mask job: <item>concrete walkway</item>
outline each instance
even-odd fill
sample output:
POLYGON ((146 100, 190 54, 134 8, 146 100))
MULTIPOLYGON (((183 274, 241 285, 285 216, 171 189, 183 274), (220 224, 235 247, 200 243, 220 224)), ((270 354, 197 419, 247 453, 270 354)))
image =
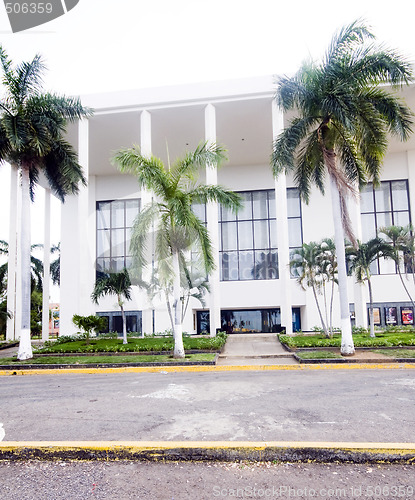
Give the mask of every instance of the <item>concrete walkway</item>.
POLYGON ((286 351, 278 340, 275 333, 261 333, 259 334, 233 334, 229 335, 224 351, 220 355, 217 362, 217 366, 232 366, 255 365, 288 365, 299 364, 297 360, 293 357, 293 354, 286 351))

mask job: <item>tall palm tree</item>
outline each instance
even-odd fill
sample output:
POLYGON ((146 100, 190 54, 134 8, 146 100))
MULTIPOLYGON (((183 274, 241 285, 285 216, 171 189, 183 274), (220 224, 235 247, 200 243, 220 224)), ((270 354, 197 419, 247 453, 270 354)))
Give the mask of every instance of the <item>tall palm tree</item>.
POLYGON ((109 273, 101 276, 96 281, 91 297, 94 303, 98 304, 100 298, 106 295, 117 295, 117 301, 121 311, 123 326, 123 345, 128 343, 127 337, 126 320, 124 309, 124 300, 131 300, 131 293, 132 285, 128 271, 125 268, 123 271, 115 273, 109 273))
POLYGON ((174 357, 183 358, 185 354, 182 335, 180 266, 181 256, 187 250, 196 247, 200 253, 200 267, 208 273, 213 269, 214 265, 210 238, 206 226, 192 211, 192 203, 219 202, 226 207, 235 210, 240 207, 240 200, 238 195, 219 186, 197 184, 199 168, 209 165, 213 167, 225 158, 225 151, 219 145, 200 144, 193 152, 188 152, 184 157, 165 167, 159 158, 143 156, 138 147, 121 150, 115 154, 114 160, 122 172, 135 175, 140 186, 154 193, 156 199, 143 209, 135 220, 131 242, 131 247, 136 265, 141 269, 146 263, 146 249, 149 242, 149 232, 154 222, 156 224, 155 241, 155 251, 159 272, 165 276, 173 275, 174 357))
POLYGON ((327 337, 330 335, 324 318, 318 298, 318 295, 322 293, 323 285, 324 287, 323 276, 321 266, 321 248, 319 244, 315 242, 311 242, 309 243, 305 243, 299 248, 294 250, 292 254, 292 258, 290 262, 290 267, 294 275, 297 276, 297 281, 304 290, 309 286, 312 290, 315 301, 324 333, 327 337))
POLYGON ((77 156, 72 147, 64 138, 67 123, 75 121, 90 114, 89 110, 83 107, 78 99, 42 92, 42 76, 45 70, 41 57, 37 55, 29 62, 23 62, 15 67, 0 45, 0 65, 2 73, 3 94, 0 101, 0 162, 6 162, 19 171, 21 182, 22 207, 20 224, 21 244, 21 261, 22 317, 18 358, 22 360, 33 357, 30 341, 30 200, 34 198, 34 191, 42 172, 45 176, 52 190, 63 202, 67 194, 77 194, 79 183, 86 184, 81 167, 77 161, 77 156))
POLYGON ((403 278, 401 267, 402 260, 403 262, 405 270, 412 269, 413 273, 413 266, 411 266, 409 260, 409 255, 414 256, 414 238, 411 232, 412 228, 410 225, 405 227, 401 226, 391 226, 380 228, 379 232, 384 234, 390 240, 392 251, 392 258, 395 260, 397 271, 404 289, 415 310, 415 303, 403 278))
POLYGON ((324 59, 320 64, 310 63, 304 64, 294 77, 282 77, 277 80, 275 101, 283 111, 293 110, 298 114, 274 141, 271 162, 274 176, 293 171, 295 182, 304 201, 308 203, 312 183, 323 193, 327 174, 330 180, 338 272, 342 336, 341 351, 343 355, 352 355, 354 350, 349 313, 349 302, 347 294, 347 277, 344 253, 344 234, 356 245, 346 204, 348 195, 356 195, 356 186, 361 186, 369 180, 378 183, 383 158, 386 152, 389 132, 404 140, 410 136, 412 122, 410 109, 383 85, 388 84, 394 89, 410 82, 413 76, 410 64, 394 52, 367 42, 374 38, 366 26, 357 20, 340 30, 334 37, 324 59))
POLYGON ((394 251, 390 244, 386 243, 382 238, 377 237, 370 240, 365 243, 357 242, 357 248, 351 245, 346 247, 346 254, 350 272, 355 274, 358 283, 362 283, 367 282, 369 294, 369 310, 370 336, 375 338, 374 327, 374 320, 373 297, 371 278, 371 264, 381 257, 388 258, 393 258, 394 254, 394 251))

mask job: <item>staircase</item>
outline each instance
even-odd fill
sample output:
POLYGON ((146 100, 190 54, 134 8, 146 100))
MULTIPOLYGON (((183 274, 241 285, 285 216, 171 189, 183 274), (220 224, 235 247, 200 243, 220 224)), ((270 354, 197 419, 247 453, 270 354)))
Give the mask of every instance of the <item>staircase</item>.
POLYGON ((262 333, 258 334, 230 334, 223 352, 219 356, 216 364, 222 366, 239 365, 269 365, 298 364, 293 355, 285 350, 278 340, 275 333, 262 333))

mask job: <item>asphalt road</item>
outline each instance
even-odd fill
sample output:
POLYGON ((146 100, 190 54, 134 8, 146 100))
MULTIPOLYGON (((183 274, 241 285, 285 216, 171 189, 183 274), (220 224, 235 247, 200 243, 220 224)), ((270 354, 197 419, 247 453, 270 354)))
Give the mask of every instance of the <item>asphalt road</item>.
POLYGON ((412 466, 391 465, 287 464, 257 463, 190 463, 94 462, 88 463, 52 462, 0 463, 0 499, 5 500, 82 500, 91 499, 122 500, 136 499, 151 500, 205 500, 235 498, 263 499, 268 498, 333 500, 356 499, 395 499, 410 500, 415 497, 415 479, 412 466))
POLYGON ((6 376, 0 378, 0 420, 5 432, 4 441, 66 440, 211 440, 282 441, 326 441, 415 442, 415 370, 402 369, 345 369, 293 371, 252 371, 185 373, 151 373, 44 375, 6 376))

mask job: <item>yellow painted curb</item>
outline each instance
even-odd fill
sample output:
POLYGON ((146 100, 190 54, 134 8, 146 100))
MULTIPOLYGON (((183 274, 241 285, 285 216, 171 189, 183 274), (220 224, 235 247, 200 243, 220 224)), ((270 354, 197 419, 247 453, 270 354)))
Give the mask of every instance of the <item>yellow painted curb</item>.
POLYGON ((245 365, 217 366, 208 365, 176 366, 117 367, 105 368, 64 368, 58 369, 54 368, 38 369, 20 369, 0 370, 0 376, 33 375, 81 374, 144 373, 152 373, 201 372, 251 371, 287 371, 330 370, 338 370, 387 369, 392 370, 411 369, 415 369, 415 363, 338 363, 334 364, 310 364, 288 365, 245 365))
POLYGON ((58 460, 144 460, 161 461, 210 460, 230 461, 243 460, 266 461, 272 460, 306 462, 304 461, 329 462, 333 461, 363 463, 371 462, 402 463, 415 463, 415 443, 373 443, 333 442, 290 442, 272 441, 268 442, 226 441, 87 441, 16 442, 0 442, 0 460, 22 460, 35 459, 58 460))

